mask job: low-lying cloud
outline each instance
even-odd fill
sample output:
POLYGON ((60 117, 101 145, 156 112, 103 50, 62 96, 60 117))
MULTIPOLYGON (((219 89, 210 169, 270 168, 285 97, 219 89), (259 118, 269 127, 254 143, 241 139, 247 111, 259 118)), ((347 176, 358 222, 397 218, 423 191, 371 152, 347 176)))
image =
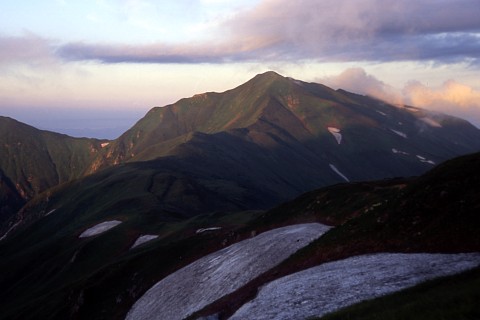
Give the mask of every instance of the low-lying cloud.
POLYGON ((473 123, 480 127, 480 91, 475 90, 471 87, 453 80, 447 80, 439 87, 435 88, 431 88, 417 81, 410 81, 403 89, 403 94, 408 104, 425 108, 431 110, 438 111, 468 119, 473 123))
POLYGON ((438 87, 430 87, 415 80, 410 81, 401 89, 395 88, 378 79, 361 68, 350 68, 339 74, 340 75, 316 79, 316 81, 327 85, 336 89, 340 88, 349 91, 360 94, 368 95, 394 104, 409 105, 443 113, 467 119, 480 128, 480 91, 476 90, 470 86, 458 82, 454 80, 448 80, 438 87))
POLYGON ((366 71, 362 68, 349 68, 338 75, 317 79, 317 81, 335 89, 342 89, 356 93, 367 95, 392 103, 399 104, 404 103, 404 99, 398 90, 373 76, 366 73, 366 71))

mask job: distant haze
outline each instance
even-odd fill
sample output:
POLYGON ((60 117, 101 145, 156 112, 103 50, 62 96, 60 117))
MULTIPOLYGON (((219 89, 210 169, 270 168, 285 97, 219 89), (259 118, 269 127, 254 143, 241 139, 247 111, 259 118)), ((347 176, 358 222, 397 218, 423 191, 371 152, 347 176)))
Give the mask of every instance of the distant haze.
POLYGON ((64 109, 42 107, 26 109, 20 108, 2 108, 2 115, 11 117, 17 120, 28 124, 40 129, 66 134, 75 137, 84 137, 104 139, 115 139, 131 127, 147 112, 147 108, 138 110, 96 110, 74 109, 64 109))

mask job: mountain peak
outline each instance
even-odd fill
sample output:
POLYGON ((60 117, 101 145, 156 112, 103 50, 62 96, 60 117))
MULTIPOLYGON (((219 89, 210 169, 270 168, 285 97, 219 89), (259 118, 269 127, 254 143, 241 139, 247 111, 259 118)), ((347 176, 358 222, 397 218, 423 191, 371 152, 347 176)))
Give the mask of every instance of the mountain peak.
POLYGON ((273 71, 269 71, 262 73, 258 74, 253 78, 250 80, 256 83, 270 83, 277 80, 284 80, 288 79, 273 71))

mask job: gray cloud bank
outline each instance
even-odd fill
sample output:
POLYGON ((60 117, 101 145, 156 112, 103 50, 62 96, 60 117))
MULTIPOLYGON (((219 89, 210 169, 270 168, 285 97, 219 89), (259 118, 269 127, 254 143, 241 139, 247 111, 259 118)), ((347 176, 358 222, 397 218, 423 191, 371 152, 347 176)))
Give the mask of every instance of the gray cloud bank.
POLYGON ((211 30, 215 40, 181 44, 161 43, 142 45, 77 42, 58 45, 48 40, 27 36, 23 38, 12 38, 0 37, 0 47, 23 47, 22 54, 16 57, 13 50, 7 50, 0 54, 0 63, 10 59, 32 59, 27 52, 35 52, 35 58, 52 56, 65 61, 99 61, 103 63, 216 63, 256 61, 295 61, 304 60, 329 61, 372 61, 376 62, 430 60, 440 63, 465 62, 478 65, 480 54, 480 6, 478 0, 402 0, 324 0, 320 1, 306 0, 291 1, 281 0, 264 0, 250 10, 240 12, 211 30))

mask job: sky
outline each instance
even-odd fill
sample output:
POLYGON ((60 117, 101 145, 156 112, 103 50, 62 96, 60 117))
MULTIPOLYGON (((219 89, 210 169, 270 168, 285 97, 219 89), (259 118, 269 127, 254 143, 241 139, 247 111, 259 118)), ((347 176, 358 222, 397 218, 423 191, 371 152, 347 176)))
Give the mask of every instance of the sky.
POLYGON ((269 70, 304 81, 319 82, 332 87, 369 95, 399 104, 409 104, 465 118, 480 128, 480 0, 178 0, 174 1, 150 0, 0 0, 0 115, 13 117, 36 127, 79 136, 114 138, 134 124, 152 107, 168 105, 182 98, 209 91, 221 92, 237 86, 259 73, 269 70))

